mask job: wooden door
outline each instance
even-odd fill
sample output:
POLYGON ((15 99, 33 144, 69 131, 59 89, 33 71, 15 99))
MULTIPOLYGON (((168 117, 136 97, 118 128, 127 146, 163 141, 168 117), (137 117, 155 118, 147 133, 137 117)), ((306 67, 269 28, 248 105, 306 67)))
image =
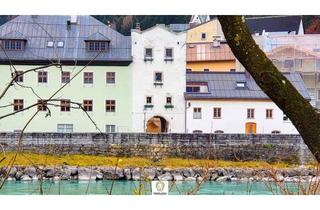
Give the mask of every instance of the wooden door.
POLYGON ((256 123, 251 122, 248 122, 248 124, 247 122, 245 126, 246 134, 256 134, 256 123))

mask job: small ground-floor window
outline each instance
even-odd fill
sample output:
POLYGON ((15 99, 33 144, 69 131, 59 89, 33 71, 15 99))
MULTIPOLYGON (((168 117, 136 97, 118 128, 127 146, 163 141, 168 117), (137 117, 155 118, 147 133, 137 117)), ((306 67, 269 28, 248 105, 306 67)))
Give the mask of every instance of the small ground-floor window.
POLYGON ((112 133, 116 132, 116 126, 114 125, 106 125, 106 132, 108 133, 112 133))
POLYGON ((60 133, 72 133, 73 131, 73 124, 57 124, 57 132, 60 133))

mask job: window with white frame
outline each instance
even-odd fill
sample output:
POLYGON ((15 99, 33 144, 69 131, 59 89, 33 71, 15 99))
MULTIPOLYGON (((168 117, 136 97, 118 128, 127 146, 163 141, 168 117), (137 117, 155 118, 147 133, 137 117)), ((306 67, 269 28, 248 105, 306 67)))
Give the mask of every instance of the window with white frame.
POLYGON ((158 83, 161 83, 163 80, 163 76, 161 72, 155 72, 154 77, 154 81, 158 83))
POLYGON ((60 133, 72 133, 73 131, 73 124, 57 124, 57 132, 60 133))
POLYGON ((106 127, 106 132, 108 133, 112 133, 116 132, 116 126, 114 125, 107 124, 106 127))
POLYGON ((201 108, 199 107, 195 107, 193 110, 193 119, 201 119, 201 108))
POLYGON ((146 104, 152 104, 152 97, 151 96, 147 96, 146 99, 146 104))

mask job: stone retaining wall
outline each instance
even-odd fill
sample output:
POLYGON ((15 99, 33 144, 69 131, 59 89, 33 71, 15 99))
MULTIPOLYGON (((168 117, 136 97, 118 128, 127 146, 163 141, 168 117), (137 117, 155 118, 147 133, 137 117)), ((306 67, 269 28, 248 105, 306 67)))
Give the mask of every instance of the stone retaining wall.
MULTIPOLYGON (((264 160, 272 162, 276 161, 297 162, 307 162, 313 160, 313 157, 303 141, 300 135, 287 135, 257 134, 253 135, 239 134, 177 134, 173 133, 167 134, 125 133, 99 134, 101 133, 72 133, 68 134, 58 133, 25 133, 23 136, 23 143, 22 147, 24 151, 53 154, 87 154, 117 156, 134 156, 149 157, 157 160, 166 157, 197 158, 204 158, 228 160, 264 160)), ((8 151, 15 149, 19 137, 19 133, 0 133, 0 144, 8 151)))

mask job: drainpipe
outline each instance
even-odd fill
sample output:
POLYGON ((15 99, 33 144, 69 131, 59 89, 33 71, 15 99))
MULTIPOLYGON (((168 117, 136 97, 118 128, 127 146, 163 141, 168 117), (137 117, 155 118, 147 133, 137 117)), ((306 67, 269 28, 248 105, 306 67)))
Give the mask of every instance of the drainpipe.
POLYGON ((144 112, 144 117, 143 126, 144 134, 146 131, 146 111, 144 107, 143 114, 144 112))
POLYGON ((185 113, 185 123, 184 121, 185 125, 185 133, 187 133, 187 109, 190 108, 191 105, 189 105, 191 104, 186 101, 188 100, 185 100, 185 111, 184 109, 185 113))

